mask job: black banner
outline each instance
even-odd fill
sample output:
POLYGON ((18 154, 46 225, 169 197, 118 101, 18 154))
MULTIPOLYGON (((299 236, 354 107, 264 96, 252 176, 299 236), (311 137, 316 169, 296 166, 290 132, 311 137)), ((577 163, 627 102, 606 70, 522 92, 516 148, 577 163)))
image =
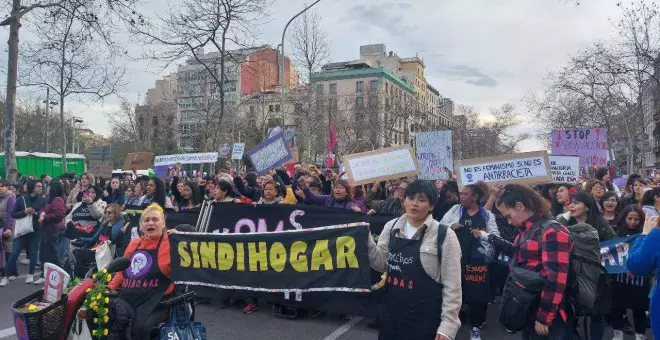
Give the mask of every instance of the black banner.
POLYGON ((179 233, 170 236, 172 267, 172 279, 177 284, 186 284, 224 289, 266 292, 355 292, 362 293, 369 292, 371 286, 367 242, 369 235, 366 224, 360 223, 304 230, 231 234, 179 233))

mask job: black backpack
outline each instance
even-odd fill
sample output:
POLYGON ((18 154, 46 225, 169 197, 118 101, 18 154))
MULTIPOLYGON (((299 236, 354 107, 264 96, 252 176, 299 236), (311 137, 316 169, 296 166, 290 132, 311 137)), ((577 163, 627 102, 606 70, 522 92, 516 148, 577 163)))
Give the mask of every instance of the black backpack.
MULTIPOLYGON (((598 298, 598 289, 601 272, 605 270, 601 265, 600 258, 600 244, 598 232, 596 229, 588 224, 582 223, 567 227, 573 247, 570 253, 568 281, 565 295, 569 303, 574 307, 577 316, 591 315, 595 312, 596 302, 598 298)), ((552 220, 548 220, 544 222, 536 233, 535 238, 539 244, 542 244, 542 236, 547 228, 554 228, 558 230, 559 222, 552 220)))

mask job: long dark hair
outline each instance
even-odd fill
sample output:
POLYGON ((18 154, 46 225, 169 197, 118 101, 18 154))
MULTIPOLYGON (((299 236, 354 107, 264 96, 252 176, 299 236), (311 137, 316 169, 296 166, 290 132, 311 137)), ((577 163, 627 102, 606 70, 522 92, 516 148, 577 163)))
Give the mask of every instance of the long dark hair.
POLYGON ((645 214, 642 208, 637 205, 628 205, 621 211, 619 216, 617 220, 617 235, 622 236, 634 234, 641 233, 645 222, 645 214), (626 221, 628 214, 631 212, 637 212, 640 218, 640 222, 637 229, 633 230, 629 229, 626 221))
POLYGON ((64 188, 62 182, 59 180, 52 180, 50 184, 50 189, 49 203, 53 202, 57 197, 63 198, 65 197, 64 188))
MULTIPOLYGON (((165 206, 166 197, 166 193, 165 186, 163 181, 157 177, 151 177, 149 180, 154 182, 156 188, 152 202, 155 203, 159 204, 160 206, 164 208, 165 206)), ((146 194, 146 186, 145 189, 143 194, 146 194)))
POLYGON ((513 208, 516 207, 517 203, 521 203, 526 209, 537 215, 544 216, 548 215, 550 208, 549 203, 545 200, 542 197, 539 193, 528 187, 517 184, 507 184, 503 189, 502 194, 498 200, 497 206, 502 205, 509 208, 513 208))
POLYGON ((468 189, 471 191, 472 195, 476 195, 477 197, 476 202, 477 206, 482 206, 482 202, 481 201, 485 194, 482 188, 479 186, 475 184, 464 185, 464 189, 468 189))
MULTIPOLYGON (((600 214, 598 207, 593 197, 590 193, 584 192, 579 192, 571 195, 571 202, 578 202, 582 203, 586 206, 587 210, 586 212, 587 218, 585 222, 595 228, 597 227, 596 223, 600 214)), ((569 220, 569 224, 572 225, 577 223, 576 218, 572 216, 569 220)))
POLYGON ((660 187, 655 186, 651 189, 644 192, 643 197, 641 203, 642 206, 655 206, 655 198, 656 196, 660 196, 660 187))

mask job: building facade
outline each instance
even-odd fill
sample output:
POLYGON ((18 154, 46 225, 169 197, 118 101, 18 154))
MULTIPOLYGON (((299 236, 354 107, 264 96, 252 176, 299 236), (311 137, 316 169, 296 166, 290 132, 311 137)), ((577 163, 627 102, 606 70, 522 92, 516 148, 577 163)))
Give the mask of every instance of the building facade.
POLYGON ((156 81, 154 88, 148 89, 146 96, 146 103, 142 105, 136 105, 135 110, 137 133, 140 140, 144 143, 143 147, 147 150, 151 150, 157 153, 175 153, 178 149, 179 129, 175 128, 178 126, 177 105, 177 74, 173 73, 156 81))

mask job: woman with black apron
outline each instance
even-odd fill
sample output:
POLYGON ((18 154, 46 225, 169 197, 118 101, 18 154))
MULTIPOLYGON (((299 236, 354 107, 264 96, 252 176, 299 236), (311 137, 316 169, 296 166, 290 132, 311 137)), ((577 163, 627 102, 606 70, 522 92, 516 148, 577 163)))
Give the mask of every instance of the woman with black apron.
POLYGON ((405 193, 404 206, 406 213, 401 217, 387 223, 378 240, 378 245, 369 237, 369 250, 370 264, 375 270, 387 273, 378 340, 442 340, 455 339, 460 323, 458 316, 461 304, 460 276, 455 274, 460 270, 460 246, 454 232, 446 226, 441 226, 432 216, 433 207, 437 202, 437 191, 430 181, 417 180, 409 185, 405 193))
POLYGON ((140 221, 140 228, 144 236, 131 242, 123 255, 131 260, 131 265, 126 270, 117 274, 108 285, 110 289, 119 291, 119 298, 131 306, 135 314, 132 325, 132 339, 148 339, 149 330, 165 320, 167 311, 155 311, 156 307, 165 296, 171 294, 174 289, 171 279, 171 261, 169 240, 165 228, 165 220, 162 208, 156 204, 152 204, 143 211, 140 221))

